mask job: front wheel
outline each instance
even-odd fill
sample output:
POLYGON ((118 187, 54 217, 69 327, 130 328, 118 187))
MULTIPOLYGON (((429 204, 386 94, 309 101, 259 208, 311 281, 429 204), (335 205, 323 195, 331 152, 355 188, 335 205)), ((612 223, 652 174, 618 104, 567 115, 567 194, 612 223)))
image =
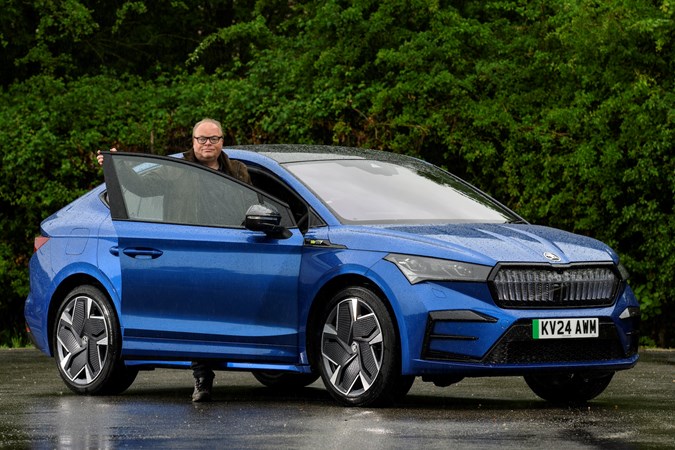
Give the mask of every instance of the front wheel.
POLYGON ((609 384, 614 374, 613 372, 605 373, 596 374, 590 373, 572 373, 552 374, 530 375, 524 377, 527 384, 534 393, 543 399, 553 403, 584 403, 600 395, 606 388, 609 384))
POLYGON ((126 367, 120 357, 121 351, 121 334, 117 318, 106 296, 95 286, 84 285, 72 290, 66 297, 57 313, 53 329, 53 347, 57 366, 60 376, 71 390, 79 394, 101 395, 121 393, 132 384, 138 372, 136 369, 126 367))
POLYGON ((362 287, 350 287, 342 290, 327 303, 320 317, 320 322, 314 339, 318 339, 320 351, 318 364, 321 376, 328 391, 340 403, 351 406, 362 406, 387 404, 404 395, 412 384, 413 377, 401 377, 400 349, 393 322, 390 314, 383 302, 374 292, 362 287))

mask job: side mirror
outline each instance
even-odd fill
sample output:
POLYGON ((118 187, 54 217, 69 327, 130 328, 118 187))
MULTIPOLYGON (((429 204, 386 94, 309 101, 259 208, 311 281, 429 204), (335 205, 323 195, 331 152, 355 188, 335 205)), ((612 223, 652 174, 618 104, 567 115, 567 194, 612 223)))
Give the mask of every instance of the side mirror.
POLYGON ((279 239, 286 239, 292 236, 292 233, 286 228, 280 225, 281 219, 281 215, 277 212, 267 206, 260 204, 250 206, 246 213, 244 226, 247 230, 263 232, 269 237, 279 239))

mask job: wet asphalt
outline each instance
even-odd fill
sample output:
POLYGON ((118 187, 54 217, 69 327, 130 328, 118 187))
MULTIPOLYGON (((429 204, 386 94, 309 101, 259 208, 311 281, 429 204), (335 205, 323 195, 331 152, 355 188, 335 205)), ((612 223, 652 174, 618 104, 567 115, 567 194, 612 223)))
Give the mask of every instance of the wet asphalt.
POLYGON ((197 404, 191 402, 191 375, 190 371, 163 369, 140 373, 134 384, 123 395, 112 397, 83 397, 71 393, 59 378, 54 361, 33 349, 0 349, 0 448, 73 449, 143 448, 330 449, 497 448, 501 449, 548 448, 580 449, 613 448, 624 449, 675 448, 675 351, 642 351, 639 364, 633 369, 617 373, 607 390, 588 404, 575 407, 554 407, 537 398, 519 377, 505 377, 466 379, 453 386, 441 388, 417 380, 404 402, 392 408, 348 408, 337 405, 329 396, 320 381, 298 392, 276 393, 258 383, 249 373, 221 372, 217 374, 213 403, 197 404))

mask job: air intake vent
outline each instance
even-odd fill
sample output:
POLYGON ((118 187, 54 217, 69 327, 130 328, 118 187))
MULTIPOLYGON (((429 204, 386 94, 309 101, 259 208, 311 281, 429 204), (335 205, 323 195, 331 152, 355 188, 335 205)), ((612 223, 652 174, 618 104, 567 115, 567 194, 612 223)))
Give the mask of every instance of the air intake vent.
POLYGON ((607 306, 613 304, 620 281, 612 266, 567 266, 563 267, 545 266, 526 267, 502 265, 497 270, 490 283, 493 296, 497 305, 503 308, 569 308, 607 306))

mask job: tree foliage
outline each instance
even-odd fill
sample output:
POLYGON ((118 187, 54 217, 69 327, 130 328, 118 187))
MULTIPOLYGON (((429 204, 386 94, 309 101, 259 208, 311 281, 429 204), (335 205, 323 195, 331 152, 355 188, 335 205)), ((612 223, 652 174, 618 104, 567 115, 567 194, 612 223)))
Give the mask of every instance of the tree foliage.
POLYGON ((642 304, 645 342, 673 346, 674 301, 668 294, 675 271, 675 169, 671 150, 675 131, 675 65, 673 6, 671 0, 501 0, 448 2, 439 0, 339 0, 305 1, 168 0, 110 2, 77 0, 4 1, 0 24, 1 72, 0 144, 3 150, 0 196, 0 282, 8 294, 0 304, 3 329, 19 330, 22 301, 28 291, 26 266, 39 221, 102 180, 93 158, 96 149, 114 146, 167 154, 188 147, 191 125, 205 115, 223 121, 228 143, 273 142, 329 143, 369 147, 421 157, 467 178, 535 223, 554 226, 600 239, 614 246, 633 275, 631 282, 642 304))

